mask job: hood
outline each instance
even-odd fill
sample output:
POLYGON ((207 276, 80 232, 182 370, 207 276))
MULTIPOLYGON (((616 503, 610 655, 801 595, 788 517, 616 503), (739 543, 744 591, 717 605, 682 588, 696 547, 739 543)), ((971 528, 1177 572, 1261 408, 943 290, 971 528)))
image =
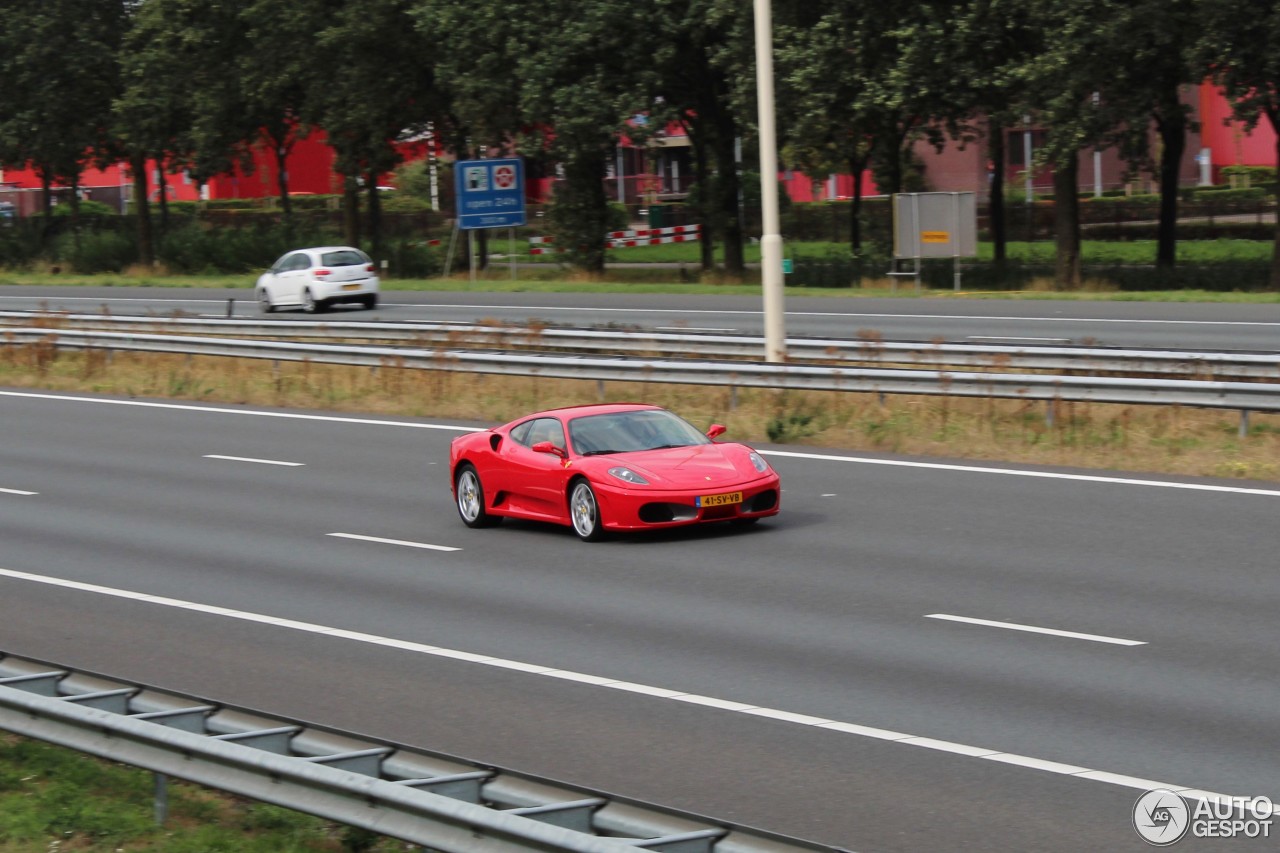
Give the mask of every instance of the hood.
POLYGON ((750 449, 743 445, 732 443, 718 443, 657 450, 629 452, 591 458, 605 467, 624 466, 645 477, 652 486, 666 488, 711 488, 732 485, 766 476, 755 469, 749 458, 750 449))

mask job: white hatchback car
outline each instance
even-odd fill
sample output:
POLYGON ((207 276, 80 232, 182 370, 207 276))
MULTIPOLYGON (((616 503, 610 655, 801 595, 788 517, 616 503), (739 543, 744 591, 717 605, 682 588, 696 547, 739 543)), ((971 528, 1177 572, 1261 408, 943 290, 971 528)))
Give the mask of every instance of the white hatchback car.
POLYGON ((259 277, 256 286, 257 299, 264 314, 282 307, 299 307, 307 313, 323 312, 333 305, 343 303, 359 303, 367 309, 374 309, 378 304, 379 281, 373 261, 357 247, 327 246, 295 250, 284 255, 266 272, 259 277))

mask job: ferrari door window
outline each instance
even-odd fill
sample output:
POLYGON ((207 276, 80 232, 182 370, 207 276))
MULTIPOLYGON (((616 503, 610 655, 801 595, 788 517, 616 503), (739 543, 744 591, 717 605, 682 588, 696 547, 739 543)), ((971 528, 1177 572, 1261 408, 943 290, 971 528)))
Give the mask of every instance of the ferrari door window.
POLYGON ((541 418, 534 421, 530 430, 528 443, 531 447, 541 442, 550 442, 557 447, 564 449, 565 445, 564 430, 559 420, 552 418, 541 418))

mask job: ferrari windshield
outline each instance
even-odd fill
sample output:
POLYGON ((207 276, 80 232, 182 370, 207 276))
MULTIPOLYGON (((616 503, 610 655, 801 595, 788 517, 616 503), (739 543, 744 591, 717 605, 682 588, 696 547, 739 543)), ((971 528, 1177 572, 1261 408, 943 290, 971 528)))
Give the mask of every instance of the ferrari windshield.
POLYGON ((569 437, 575 451, 583 456, 650 450, 712 443, 710 439, 686 421, 666 410, 651 409, 584 416, 569 421, 569 437))

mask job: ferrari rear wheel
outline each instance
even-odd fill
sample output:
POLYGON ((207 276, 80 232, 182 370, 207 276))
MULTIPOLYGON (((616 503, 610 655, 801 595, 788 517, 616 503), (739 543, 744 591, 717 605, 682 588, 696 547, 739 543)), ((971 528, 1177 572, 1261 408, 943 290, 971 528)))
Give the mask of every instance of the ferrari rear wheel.
POLYGON ((569 502, 569 506, 573 528, 582 541, 598 541, 604 538, 605 533, 600 517, 599 505, 590 483, 580 478, 571 488, 569 502))
POLYGON ((478 474, 472 465, 465 463, 458 470, 455 483, 456 501, 459 514, 464 524, 473 528, 489 527, 501 521, 499 517, 491 515, 486 511, 484 491, 478 474))

